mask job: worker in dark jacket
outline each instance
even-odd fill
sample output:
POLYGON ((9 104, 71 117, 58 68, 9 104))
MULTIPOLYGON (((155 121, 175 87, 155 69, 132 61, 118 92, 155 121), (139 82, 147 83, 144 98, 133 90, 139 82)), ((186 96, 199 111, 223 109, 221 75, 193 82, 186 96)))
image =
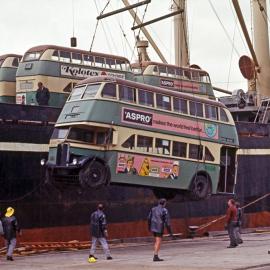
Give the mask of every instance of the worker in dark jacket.
POLYGON ((227 247, 229 248, 233 248, 237 247, 236 231, 237 221, 237 210, 235 205, 235 201, 232 199, 231 198, 228 202, 228 208, 226 214, 226 220, 225 227, 228 231, 229 236, 230 240, 230 245, 227 247))
POLYGON ((16 217, 14 215, 15 210, 11 207, 8 207, 6 211, 5 217, 2 219, 2 223, 3 227, 4 235, 7 251, 7 260, 12 261, 13 261, 13 252, 15 248, 16 244, 16 237, 17 231, 20 235, 21 233, 16 217))
POLYGON ((49 88, 44 87, 42 82, 39 82, 38 84, 38 88, 36 94, 36 99, 38 104, 42 106, 47 106, 49 102, 50 97, 50 93, 48 89, 49 88))
POLYGON ((149 229, 153 234, 155 238, 154 250, 154 254, 153 261, 163 261, 163 259, 160 259, 158 255, 161 245, 162 238, 164 231, 164 227, 166 227, 170 235, 172 236, 172 230, 171 230, 169 214, 168 210, 165 208, 166 204, 166 199, 160 199, 158 204, 157 206, 152 208, 148 216, 148 225, 149 229))
POLYGON ((236 205, 237 213, 237 221, 235 230, 236 236, 236 237, 237 244, 242 244, 243 242, 241 235, 242 218, 243 215, 241 207, 240 208, 240 204, 241 203, 237 202, 234 204, 236 205))
POLYGON ((106 256, 107 260, 111 260, 112 259, 107 241, 106 242, 106 237, 108 237, 107 226, 106 217, 103 211, 104 209, 103 205, 99 203, 96 211, 92 213, 91 218, 91 223, 92 243, 90 251, 89 260, 89 262, 94 262, 97 258, 93 255, 95 254, 96 246, 97 241, 99 241, 102 246, 103 249, 106 256))

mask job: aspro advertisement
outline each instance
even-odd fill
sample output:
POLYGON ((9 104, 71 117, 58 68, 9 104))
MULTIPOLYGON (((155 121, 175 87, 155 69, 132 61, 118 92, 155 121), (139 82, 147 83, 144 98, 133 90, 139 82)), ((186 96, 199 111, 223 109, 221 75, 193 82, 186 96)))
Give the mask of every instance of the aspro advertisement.
POLYGON ((182 134, 191 135, 205 138, 218 139, 218 128, 217 124, 211 123, 210 122, 204 123, 196 121, 165 115, 160 114, 141 111, 128 108, 122 108, 122 122, 131 124, 151 127, 151 128, 177 132, 177 133, 182 134))
POLYGON ((153 157, 144 156, 129 154, 123 154, 119 153, 118 156, 116 172, 119 173, 135 175, 156 177, 166 179, 177 179, 180 173, 180 167, 178 161, 164 159, 153 157))

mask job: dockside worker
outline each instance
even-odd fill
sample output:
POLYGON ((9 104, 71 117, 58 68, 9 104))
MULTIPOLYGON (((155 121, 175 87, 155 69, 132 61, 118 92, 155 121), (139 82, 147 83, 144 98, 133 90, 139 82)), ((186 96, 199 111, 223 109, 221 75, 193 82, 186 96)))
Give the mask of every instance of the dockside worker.
POLYGON ((237 210, 235 205, 235 201, 232 199, 231 198, 228 202, 228 208, 226 214, 226 218, 225 229, 229 230, 228 231, 229 236, 230 240, 230 245, 227 247, 229 248, 233 248, 237 247, 236 231, 237 219, 237 210))
POLYGON ((50 93, 48 89, 49 88, 44 87, 43 83, 42 82, 38 82, 38 88, 36 94, 36 98, 38 105, 44 106, 48 106, 49 101, 50 97, 50 93))
POLYGON ((158 255, 159 251, 160 251, 161 243, 164 231, 164 227, 166 227, 170 235, 172 236, 172 230, 171 230, 169 214, 168 210, 165 208, 166 204, 166 199, 160 199, 158 204, 157 206, 152 208, 148 216, 148 225, 149 229, 153 234, 155 238, 154 250, 154 254, 153 261, 163 261, 163 259, 160 259, 158 255))
POLYGON ((241 231, 242 221, 243 213, 239 202, 236 202, 235 205, 236 205, 237 213, 237 222, 235 232, 236 230, 236 238, 237 244, 242 244, 243 242, 241 235, 241 231))
POLYGON ((90 253, 88 261, 91 262, 95 262, 97 258, 94 256, 95 254, 96 247, 97 241, 101 244, 107 259, 107 260, 111 260, 112 259, 109 248, 106 238, 108 237, 107 226, 106 217, 104 213, 104 209, 103 204, 98 204, 97 210, 91 214, 91 220, 90 224, 92 237, 92 243, 90 251, 90 253))
POLYGON ((15 210, 12 207, 8 207, 6 211, 5 217, 2 220, 3 229, 4 233, 4 237, 6 245, 7 251, 7 255, 6 259, 10 261, 13 261, 13 252, 16 246, 16 235, 18 232, 21 236, 21 231, 16 218, 14 215, 15 210))

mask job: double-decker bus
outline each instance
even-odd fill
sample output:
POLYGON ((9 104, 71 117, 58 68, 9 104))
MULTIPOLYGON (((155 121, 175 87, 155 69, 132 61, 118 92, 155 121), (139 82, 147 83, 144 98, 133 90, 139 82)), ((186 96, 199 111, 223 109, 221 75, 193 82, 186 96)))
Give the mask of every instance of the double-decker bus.
POLYGON ((188 191, 194 198, 201 199, 218 192, 228 192, 233 193, 236 180, 236 155, 239 144, 235 125, 230 113, 223 104, 213 100, 200 98, 187 94, 116 78, 104 77, 95 77, 81 82, 74 88, 59 117, 49 145, 49 155, 47 163, 47 176, 50 181, 67 185, 79 185, 84 188, 95 188, 110 184, 135 185, 151 187, 157 196, 174 196, 177 192, 188 191))
POLYGON ((202 70, 197 66, 185 67, 180 67, 173 65, 155 62, 147 61, 138 63, 134 63, 131 65, 134 75, 135 81, 152 85, 172 90, 189 93, 192 93, 198 96, 215 99, 214 92, 211 83, 209 75, 206 71, 202 70))
POLYGON ((0 102, 9 103, 15 103, 16 91, 16 73, 19 63, 20 60, 22 56, 21 55, 13 54, 7 54, 0 56, 0 102))
POLYGON ((132 79, 132 74, 129 61, 123 57, 93 52, 85 51, 73 48, 69 48, 52 45, 41 45, 29 49, 24 55, 17 72, 16 88, 17 96, 16 102, 21 104, 24 99, 26 104, 37 104, 35 95, 38 87, 38 82, 42 82, 44 86, 48 88, 50 92, 49 106, 62 107, 71 91, 77 82, 88 77, 104 75, 126 79, 132 79))

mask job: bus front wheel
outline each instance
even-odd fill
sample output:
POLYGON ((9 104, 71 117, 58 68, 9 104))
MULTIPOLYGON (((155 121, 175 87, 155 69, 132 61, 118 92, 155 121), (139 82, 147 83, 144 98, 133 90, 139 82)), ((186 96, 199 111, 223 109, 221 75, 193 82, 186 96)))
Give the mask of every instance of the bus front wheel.
POLYGON ((190 189, 192 198, 196 200, 201 200, 207 198, 211 193, 211 185, 209 180, 206 176, 202 175, 199 175, 195 176, 192 182, 191 187, 190 189))
POLYGON ((98 188, 108 184, 110 180, 110 170, 108 166, 103 164, 100 162, 95 160, 90 162, 84 166, 81 170, 79 174, 79 180, 82 187, 85 187, 98 188))

